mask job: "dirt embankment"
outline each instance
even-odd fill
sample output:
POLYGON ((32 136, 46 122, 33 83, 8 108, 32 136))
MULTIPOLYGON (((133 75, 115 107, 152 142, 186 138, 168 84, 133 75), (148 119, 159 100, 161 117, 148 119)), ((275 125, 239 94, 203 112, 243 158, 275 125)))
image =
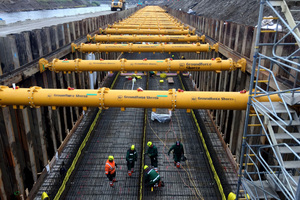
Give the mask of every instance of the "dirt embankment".
MULTIPOLYGON (((180 9, 184 12, 187 12, 190 8, 197 13, 196 15, 222 20, 230 21, 241 24, 256 26, 258 22, 259 10, 260 4, 260 0, 192 0, 194 1, 188 0, 170 0, 165 4, 168 6, 175 9, 180 9)), ((290 2, 289 5, 290 9, 296 10, 300 10, 300 2, 290 2)), ((268 7, 264 11, 264 16, 274 15, 272 11, 268 7)), ((294 19, 300 21, 300 12, 296 13, 293 13, 294 19)), ((278 12, 282 9, 278 8, 278 12)))
POLYGON ((184 0, 174 0, 167 3, 168 6, 176 9, 180 9, 186 13, 190 8, 198 15, 211 18, 220 19, 228 21, 232 21, 237 23, 249 25, 256 25, 258 17, 259 11, 259 5, 260 5, 258 0, 200 0, 196 0, 192 1, 184 0))
MULTIPOLYGON (((85 5, 88 6, 90 5, 90 1, 84 0, 0 0, 0 12, 7 12, 28 11, 35 10, 50 9, 67 8, 83 6, 85 5)), ((1 14, 0 17, 1 19, 1 14)))

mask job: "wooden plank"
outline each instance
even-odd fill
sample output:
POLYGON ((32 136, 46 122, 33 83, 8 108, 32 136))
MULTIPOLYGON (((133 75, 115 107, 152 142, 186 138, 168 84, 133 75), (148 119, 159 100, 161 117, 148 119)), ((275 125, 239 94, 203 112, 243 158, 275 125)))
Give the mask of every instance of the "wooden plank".
POLYGON ((15 44, 17 48, 16 47, 16 51, 18 55, 19 61, 19 65, 21 66, 27 63, 28 63, 28 58, 26 52, 25 54, 26 50, 26 46, 24 34, 20 33, 22 34, 11 34, 10 36, 15 40, 15 44))
POLYGON ((57 24, 57 34, 58 44, 58 48, 59 48, 63 47, 66 43, 65 39, 64 28, 63 24, 59 24, 58 26, 57 24))
POLYGON ((24 186, 23 182, 22 173, 20 165, 18 158, 17 151, 18 148, 16 144, 15 135, 14 131, 13 126, 11 115, 9 108, 10 107, 4 107, 6 108, 2 108, 3 116, 6 129, 6 133, 9 145, 9 152, 11 156, 14 170, 15 175, 16 183, 15 183, 18 190, 19 191, 20 191, 23 196, 25 196, 24 191, 24 186))
POLYGON ((0 199, 5 200, 7 200, 7 197, 5 192, 4 185, 2 178, 2 171, 0 167, 0 199))
POLYGON ((67 44, 72 43, 70 42, 75 40, 73 39, 72 41, 71 38, 71 30, 70 32, 71 28, 71 24, 70 26, 71 23, 64 23, 63 26, 63 32, 65 41, 64 45, 67 44))
POLYGON ((33 137, 30 125, 29 119, 30 119, 28 115, 28 108, 21 109, 23 117, 23 122, 25 130, 26 139, 28 148, 29 158, 31 170, 33 177, 34 183, 37 179, 37 168, 35 158, 35 153, 33 141, 33 137))
MULTIPOLYGON (((50 128, 51 129, 47 131, 50 131, 51 135, 51 137, 53 145, 53 151, 56 152, 58 147, 56 138, 55 133, 54 127, 54 123, 53 123, 56 119, 53 118, 52 110, 51 106, 46 106, 48 107, 44 109, 48 109, 47 116, 43 116, 48 119, 47 122, 50 128)), ((48 84, 48 79, 47 74, 50 74, 50 76, 52 72, 47 71, 47 72, 42 73, 43 83, 44 81, 44 87, 47 88, 52 88, 50 84, 48 84)))
POLYGON ((58 45, 59 47, 58 43, 57 30, 57 26, 51 26, 49 29, 49 34, 50 42, 49 46, 51 46, 51 48, 50 52, 54 51, 54 50, 58 49, 58 45))
MULTIPOLYGON (((57 124, 57 128, 59 141, 61 144, 63 140, 62 133, 61 119, 60 116, 58 108, 57 110, 55 110, 53 111, 53 115, 56 120, 55 120, 57 124)), ((57 85, 56 81, 57 81, 56 77, 55 72, 51 72, 51 76, 53 87, 54 88, 58 88, 57 85)))
POLYGON ((236 42, 235 39, 237 35, 237 31, 236 33, 237 28, 237 24, 233 23, 231 23, 230 31, 229 36, 228 46, 232 49, 234 49, 235 43, 236 42))
POLYGON ((46 27, 42 28, 42 29, 40 33, 41 37, 42 51, 42 55, 45 55, 51 52, 51 47, 50 32, 49 27, 46 27))
POLYGON ((41 30, 34 30, 29 32, 29 36, 31 44, 31 48, 32 56, 33 60, 37 59, 43 55, 43 53, 41 41, 41 33, 40 35, 41 30))

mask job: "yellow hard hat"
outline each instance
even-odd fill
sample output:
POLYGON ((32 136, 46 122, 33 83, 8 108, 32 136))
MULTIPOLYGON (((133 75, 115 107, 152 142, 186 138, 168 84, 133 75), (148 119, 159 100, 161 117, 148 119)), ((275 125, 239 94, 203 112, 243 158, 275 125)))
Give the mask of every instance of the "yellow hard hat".
POLYGON ((144 170, 148 168, 148 166, 146 164, 144 167, 144 170))
POLYGON ((149 145, 149 148, 152 144, 152 142, 150 140, 147 144, 148 147, 149 145))
POLYGON ((109 161, 113 161, 114 159, 114 157, 110 155, 108 158, 109 161))
POLYGON ((131 150, 134 150, 135 149, 135 145, 132 145, 131 148, 131 150))
POLYGON ((49 197, 46 192, 43 192, 42 194, 42 198, 40 199, 45 200, 49 200, 49 197))

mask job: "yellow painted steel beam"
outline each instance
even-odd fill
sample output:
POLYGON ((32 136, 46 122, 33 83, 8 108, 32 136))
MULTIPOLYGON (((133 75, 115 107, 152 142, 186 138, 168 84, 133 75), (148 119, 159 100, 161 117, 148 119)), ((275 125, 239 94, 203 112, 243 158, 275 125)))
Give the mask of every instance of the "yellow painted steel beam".
POLYGON ((131 44, 133 43, 125 44, 103 44, 99 43, 93 44, 89 44, 81 43, 79 46, 73 43, 71 44, 72 52, 78 51, 81 52, 130 52, 128 53, 135 52, 170 52, 168 53, 175 52, 194 52, 198 53, 203 52, 210 52, 213 50, 218 53, 218 47, 219 47, 218 43, 211 46, 207 43, 208 44, 202 44, 198 43, 194 44, 166 44, 162 43, 158 44, 131 44))
MULTIPOLYGON (((68 88, 69 89, 45 89, 36 86, 28 88, 21 88, 15 89, 4 86, 0 86, 0 106, 4 107, 5 106, 12 105, 14 108, 28 106, 33 107, 48 106, 52 106, 52 109, 56 109, 56 106, 68 106, 85 107, 97 107, 102 108, 117 107, 121 107, 123 111, 126 107, 141 108, 166 108, 174 110, 175 109, 209 109, 240 110, 246 110, 249 93, 231 92, 208 92, 186 91, 171 89, 167 91, 157 91, 153 90, 143 91, 139 89, 137 90, 111 90, 107 88, 101 88, 97 90, 88 90, 68 88)), ((273 102, 276 101, 281 101, 277 94, 271 97, 273 102)), ((268 98, 260 98, 259 101, 268 101, 268 98)))
POLYGON ((245 73, 246 64, 246 60, 242 58, 237 62, 233 62, 233 59, 223 60, 218 58, 211 60, 175 60, 171 59, 159 60, 129 60, 125 59, 115 60, 83 60, 79 59, 71 60, 64 60, 54 59, 50 62, 43 58, 39 60, 40 72, 46 71, 47 67, 50 71, 61 72, 59 71, 69 72, 73 71, 77 72, 88 71, 92 72, 93 71, 154 71, 214 71, 218 72, 223 71, 230 71, 240 69, 245 73))
POLYGON ((181 30, 188 29, 190 28, 187 26, 168 25, 134 25, 126 24, 122 24, 120 25, 108 25, 108 28, 112 28, 127 29, 177 29, 181 30))
POLYGON ((200 36, 196 35, 190 36, 192 35, 172 35, 168 36, 160 35, 114 35, 107 34, 109 35, 95 35, 92 37, 89 35, 87 35, 87 40, 88 42, 92 41, 97 42, 134 42, 132 43, 139 42, 188 42, 186 43, 194 42, 198 42, 200 41, 205 42, 205 35, 200 36))
POLYGON ((159 35, 157 34, 172 35, 185 35, 189 34, 193 35, 195 34, 195 30, 187 30, 169 29, 124 29, 108 28, 104 29, 104 30, 100 28, 99 30, 100 34, 154 34, 159 35))

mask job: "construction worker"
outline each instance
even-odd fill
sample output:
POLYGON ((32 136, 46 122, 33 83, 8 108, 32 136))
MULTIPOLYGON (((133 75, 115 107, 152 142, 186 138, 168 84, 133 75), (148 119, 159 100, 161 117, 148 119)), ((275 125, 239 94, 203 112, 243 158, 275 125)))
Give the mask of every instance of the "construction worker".
POLYGON ((114 160, 114 157, 111 155, 110 155, 107 160, 105 166, 105 173, 107 176, 110 182, 111 183, 109 183, 111 187, 113 187, 113 183, 116 182, 117 182, 115 178, 116 174, 116 169, 117 165, 114 160))
POLYGON ((61 181, 63 181, 67 172, 67 169, 66 169, 64 161, 63 160, 62 165, 60 169, 60 175, 61 181))
POLYGON ((160 181, 160 176, 154 169, 149 167, 146 164, 144 167, 145 184, 146 186, 157 187, 163 187, 164 185, 164 183, 160 181))
POLYGON ((134 171, 134 165, 136 160, 137 162, 137 153, 135 149, 135 145, 132 145, 131 148, 128 149, 127 152, 126 158, 128 170, 128 175, 131 176, 134 171))
POLYGON ((151 164, 154 168, 154 169, 157 173, 158 169, 157 167, 158 167, 157 155, 158 157, 157 149, 150 140, 147 144, 148 148, 149 147, 147 151, 147 155, 149 156, 151 160, 151 164))
POLYGON ((179 142, 181 141, 176 141, 174 145, 169 149, 168 154, 169 156, 170 154, 170 153, 173 149, 173 154, 174 164, 178 169, 180 166, 181 157, 184 156, 184 152, 183 145, 179 142))

